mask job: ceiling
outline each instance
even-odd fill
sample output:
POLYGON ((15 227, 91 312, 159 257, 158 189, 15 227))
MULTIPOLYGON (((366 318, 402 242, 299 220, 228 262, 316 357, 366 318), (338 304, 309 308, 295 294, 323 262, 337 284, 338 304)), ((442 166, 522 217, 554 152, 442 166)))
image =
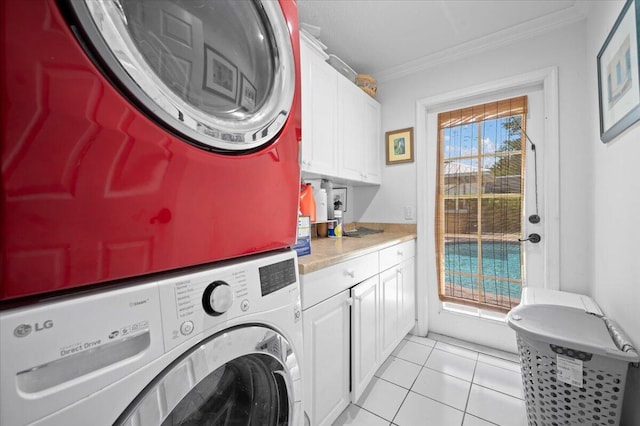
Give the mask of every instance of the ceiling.
POLYGON ((395 78, 407 73, 491 46, 495 46, 540 33, 585 18, 588 1, 577 0, 351 0, 297 0, 300 22, 320 27, 320 40, 328 47, 327 52, 335 54, 359 73, 371 74, 379 80, 395 78))

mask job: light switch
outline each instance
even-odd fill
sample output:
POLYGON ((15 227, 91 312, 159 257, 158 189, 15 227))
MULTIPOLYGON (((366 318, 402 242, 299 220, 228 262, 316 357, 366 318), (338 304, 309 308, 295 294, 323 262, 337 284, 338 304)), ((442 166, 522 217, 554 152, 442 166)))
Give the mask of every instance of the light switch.
POLYGON ((405 206, 404 209, 404 216, 405 220, 412 220, 414 219, 414 215, 413 208, 412 206, 405 206))

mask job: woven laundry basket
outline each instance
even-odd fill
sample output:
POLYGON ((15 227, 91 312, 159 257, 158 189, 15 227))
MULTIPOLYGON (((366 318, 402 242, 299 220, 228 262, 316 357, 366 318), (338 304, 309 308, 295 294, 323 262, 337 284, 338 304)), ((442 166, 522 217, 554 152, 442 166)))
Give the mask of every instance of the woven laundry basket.
POLYGON ((604 426, 619 424, 628 366, 640 360, 639 356, 624 334, 615 323, 599 315, 595 315, 573 307, 545 305, 519 306, 510 311, 507 318, 508 325, 516 331, 521 363, 528 422, 530 426, 549 426, 582 424, 604 426))

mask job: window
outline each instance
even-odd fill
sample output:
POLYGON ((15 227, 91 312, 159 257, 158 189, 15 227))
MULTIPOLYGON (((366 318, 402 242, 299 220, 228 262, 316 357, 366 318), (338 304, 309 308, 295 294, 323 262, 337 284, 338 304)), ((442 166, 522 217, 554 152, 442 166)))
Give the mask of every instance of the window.
POLYGON ((527 97, 523 96, 440 113, 438 117, 438 179, 436 211, 436 235, 439 294, 441 300, 486 309, 506 312, 520 301, 523 271, 522 253, 519 239, 522 235, 522 225, 524 186, 525 126, 527 97))

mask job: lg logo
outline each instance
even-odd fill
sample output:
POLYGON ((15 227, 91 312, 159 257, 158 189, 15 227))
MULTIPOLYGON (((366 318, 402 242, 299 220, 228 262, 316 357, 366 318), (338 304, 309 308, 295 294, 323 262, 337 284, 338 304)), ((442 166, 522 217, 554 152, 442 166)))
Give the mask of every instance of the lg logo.
POLYGON ((52 328, 54 324, 52 320, 46 320, 41 324, 36 322, 33 326, 30 324, 22 324, 18 326, 14 329, 14 336, 19 337, 25 337, 31 333, 34 329, 37 332, 52 328))

